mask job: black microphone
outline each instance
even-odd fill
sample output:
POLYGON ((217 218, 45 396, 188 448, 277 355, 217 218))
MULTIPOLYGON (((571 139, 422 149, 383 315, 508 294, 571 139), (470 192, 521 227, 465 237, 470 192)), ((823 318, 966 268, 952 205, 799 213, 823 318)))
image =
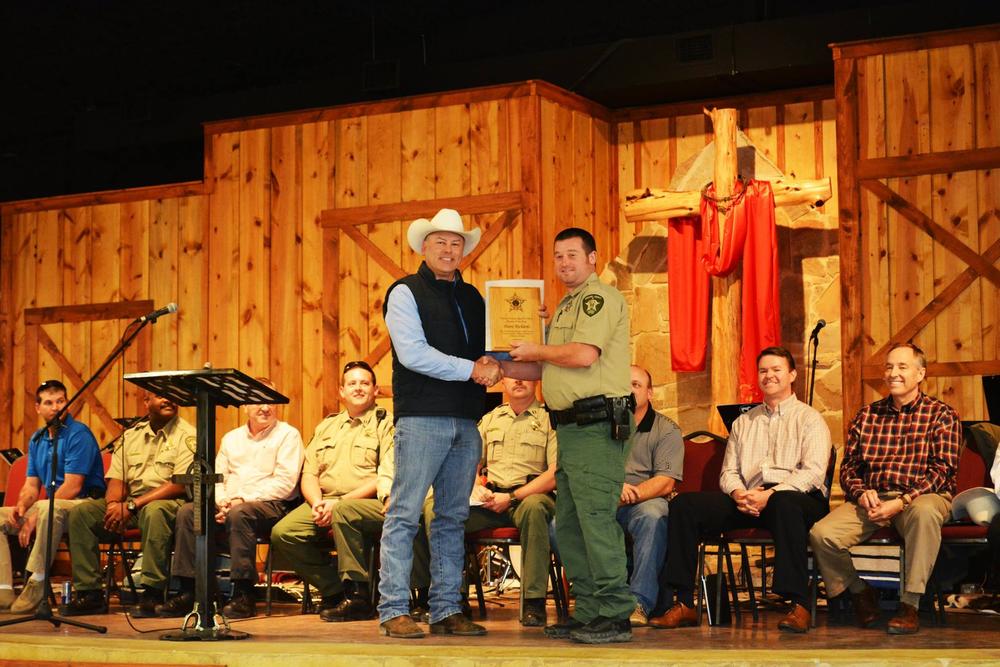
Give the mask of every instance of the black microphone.
POLYGON ((147 321, 155 323, 159 317, 177 312, 178 308, 177 303, 171 302, 165 306, 137 319, 138 322, 147 322, 147 321))
POLYGON ((809 340, 813 340, 818 338, 818 335, 821 329, 825 327, 826 323, 824 319, 817 320, 817 322, 810 335, 809 340))

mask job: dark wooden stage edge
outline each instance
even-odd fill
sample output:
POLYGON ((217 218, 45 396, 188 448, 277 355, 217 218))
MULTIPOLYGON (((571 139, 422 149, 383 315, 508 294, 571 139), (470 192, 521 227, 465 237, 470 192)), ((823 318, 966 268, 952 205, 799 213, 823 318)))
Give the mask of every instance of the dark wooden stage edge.
MULTIPOLYGON (((110 626, 107 637, 97 637, 69 628, 53 630, 39 623, 18 627, 17 632, 0 632, 0 666, 163 665, 226 665, 230 667, 258 667, 283 663, 300 667, 340 665, 464 665, 507 665, 530 666, 619 664, 626 665, 934 665, 1000 665, 1000 617, 964 612, 948 612, 946 626, 934 626, 926 616, 921 633, 908 637, 889 636, 881 629, 862 631, 839 619, 832 621, 821 611, 818 627, 805 636, 777 632, 778 613, 765 612, 756 625, 747 616, 739 627, 711 628, 707 626, 668 631, 638 628, 631 644, 594 647, 546 639, 539 629, 522 629, 516 622, 516 599, 499 609, 491 609, 487 625, 491 634, 481 639, 429 636, 422 640, 391 640, 377 636, 376 621, 341 624, 325 624, 314 615, 299 616, 297 607, 281 605, 272 617, 259 617, 233 626, 254 636, 247 642, 170 644, 158 640, 158 633, 138 634, 129 627, 122 613, 86 618, 110 626)), ((169 620, 134 621, 140 631, 172 627, 169 620)))

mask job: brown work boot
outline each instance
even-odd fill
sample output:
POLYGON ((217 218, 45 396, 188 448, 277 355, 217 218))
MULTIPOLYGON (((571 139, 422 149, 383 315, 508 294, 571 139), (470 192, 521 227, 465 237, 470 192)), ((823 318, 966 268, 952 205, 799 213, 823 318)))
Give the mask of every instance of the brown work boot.
POLYGON ((696 626, 698 623, 698 614, 696 610, 680 602, 678 602, 663 615, 649 619, 648 625, 651 627, 662 629, 672 629, 680 627, 685 627, 696 626))
POLYGON ((806 608, 794 602, 791 609, 788 613, 778 624, 779 630, 797 633, 807 633, 811 624, 811 614, 806 608))
POLYGON ((918 610, 914 607, 908 604, 900 602, 899 610, 896 616, 889 621, 887 631, 890 634, 898 635, 905 634, 913 634, 919 631, 919 623, 918 610))
POLYGON ((432 624, 431 622, 430 629, 431 634, 453 634, 459 636, 481 636, 487 634, 486 628, 472 622, 461 613, 456 613, 432 624))
POLYGON ((864 590, 860 593, 852 593, 851 596, 858 625, 863 628, 870 628, 878 621, 881 615, 881 611, 879 605, 879 597, 876 590, 873 587, 866 585, 864 590))
MULTIPOLYGON (((9 610, 16 598, 12 588, 0 589, 0 612, 9 610)), ((0 535, 0 539, 6 539, 5 536, 0 535)))
POLYGON ((409 615, 401 615, 393 618, 380 624, 379 631, 381 635, 393 638, 404 638, 409 639, 422 638, 426 635, 423 631, 409 615))

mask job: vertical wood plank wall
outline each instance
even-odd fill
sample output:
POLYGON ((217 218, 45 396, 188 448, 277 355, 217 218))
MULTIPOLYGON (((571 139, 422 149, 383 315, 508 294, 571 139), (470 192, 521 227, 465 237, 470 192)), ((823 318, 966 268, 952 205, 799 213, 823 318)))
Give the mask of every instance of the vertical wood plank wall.
MULTIPOLYGON (((1000 70, 1000 29, 983 28, 836 46, 834 50, 838 70, 845 84, 837 99, 857 124, 856 146, 845 146, 842 158, 856 164, 878 162, 879 181, 939 224, 975 253, 984 254, 1000 237, 1000 156, 992 158, 994 168, 944 167, 933 165, 924 173, 908 168, 898 158, 937 157, 941 165, 957 164, 975 154, 989 163, 988 149, 1000 148, 1000 70)), ((969 265, 860 184, 856 200, 840 205, 858 208, 861 257, 855 287, 861 302, 852 306, 860 317, 845 334, 845 356, 857 361, 856 377, 845 381, 845 403, 863 403, 876 398, 881 387, 873 354, 935 299, 949 299, 952 284, 969 265), (861 365, 866 379, 862 386, 861 365)), ((925 389, 955 407, 964 419, 986 419, 980 369, 1000 368, 1000 337, 997 330, 1000 287, 988 279, 977 277, 944 309, 926 322, 912 340, 925 350, 931 363, 948 363, 962 375, 930 372, 925 389)))
MULTIPOLYGON (((161 319, 152 329, 153 369, 196 368, 208 363, 270 377, 292 399, 283 416, 307 437, 326 411, 337 409, 323 395, 335 396, 340 377, 323 377, 324 289, 337 290, 339 366, 345 361, 365 356, 386 338, 381 312, 383 294, 393 278, 345 234, 339 239, 338 275, 324 275, 322 210, 501 192, 528 192, 531 204, 467 271, 464 278, 481 287, 487 279, 544 275, 553 291, 551 240, 558 228, 574 224, 588 228, 606 242, 613 236, 612 201, 608 198, 612 152, 607 111, 540 82, 384 103, 210 125, 206 129, 205 181, 202 186, 151 188, 137 192, 67 197, 7 205, 3 217, 3 305, 0 316, 3 383, 0 387, 0 446, 24 447, 36 424, 23 417, 33 398, 21 380, 26 364, 37 364, 40 377, 66 379, 46 353, 25 350, 23 314, 24 308, 144 298, 180 304, 179 314, 161 319)), ((47 325, 45 330, 85 378, 111 348, 126 322, 47 325)), ((405 242, 408 220, 360 227, 390 258, 412 271, 421 261, 405 242)), ((130 386, 108 380, 98 394, 114 413, 132 414, 139 409, 130 386)), ((236 409, 218 410, 219 435, 240 422, 236 409)), ((387 354, 376 367, 380 381, 388 386, 392 368, 387 354)), ((115 435, 101 432, 85 409, 79 416, 92 425, 103 443, 115 435)))

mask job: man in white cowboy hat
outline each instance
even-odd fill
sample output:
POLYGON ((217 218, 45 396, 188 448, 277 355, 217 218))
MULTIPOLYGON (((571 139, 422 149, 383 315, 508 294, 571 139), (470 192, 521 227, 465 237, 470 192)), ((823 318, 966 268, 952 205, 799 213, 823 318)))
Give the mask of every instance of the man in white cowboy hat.
POLYGON ((484 410, 485 388, 500 379, 498 362, 485 355, 485 303, 476 288, 463 281, 458 266, 480 241, 480 229, 466 230, 458 211, 443 208, 431 220, 419 219, 410 224, 407 236, 411 248, 425 257, 416 274, 406 276, 389 287, 382 311, 392 343, 393 371, 395 479, 381 539, 380 632, 390 637, 417 638, 425 635, 409 614, 409 591, 413 544, 428 489, 434 487, 434 519, 430 527, 431 566, 430 629, 433 634, 483 635, 486 629, 469 621, 461 613, 460 589, 464 556, 464 525, 469 513, 469 499, 483 445, 476 425, 484 410))

